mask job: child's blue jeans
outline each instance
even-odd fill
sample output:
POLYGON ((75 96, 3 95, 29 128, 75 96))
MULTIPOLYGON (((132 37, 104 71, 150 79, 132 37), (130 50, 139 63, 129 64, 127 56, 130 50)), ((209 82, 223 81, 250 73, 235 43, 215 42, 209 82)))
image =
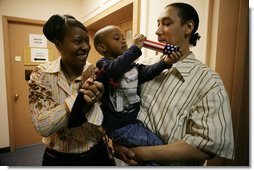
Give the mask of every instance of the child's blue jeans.
MULTIPOLYGON (((110 132, 108 135, 113 141, 117 143, 125 146, 131 148, 129 147, 145 146, 160 145, 164 144, 163 141, 150 130, 143 125, 143 123, 139 122, 131 124, 130 124, 126 126, 110 132)), ((147 162, 149 163, 145 163, 145 165, 159 165, 153 162, 147 162)))
POLYGON ((163 141, 150 130, 144 126, 141 122, 137 122, 137 123, 130 124, 126 126, 110 132, 109 135, 110 138, 115 142, 125 146, 128 147, 144 146, 159 145, 164 144, 163 141))

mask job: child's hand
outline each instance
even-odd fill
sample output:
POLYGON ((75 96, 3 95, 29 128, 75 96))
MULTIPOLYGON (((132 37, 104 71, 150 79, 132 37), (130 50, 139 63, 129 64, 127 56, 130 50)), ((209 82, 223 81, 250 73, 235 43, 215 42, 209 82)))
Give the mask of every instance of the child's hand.
POLYGON ((139 48, 141 49, 143 47, 144 43, 144 40, 147 38, 142 34, 136 34, 133 39, 133 45, 135 45, 139 48))
POLYGON ((167 65, 170 65, 179 61, 179 60, 182 56, 182 54, 180 50, 179 51, 175 51, 173 52, 169 55, 165 56, 163 60, 165 61, 163 62, 167 65))

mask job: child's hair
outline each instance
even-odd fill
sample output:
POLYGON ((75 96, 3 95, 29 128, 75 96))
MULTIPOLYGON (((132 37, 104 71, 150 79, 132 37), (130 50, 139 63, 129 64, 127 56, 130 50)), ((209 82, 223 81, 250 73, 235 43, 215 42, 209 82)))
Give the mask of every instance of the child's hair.
POLYGON ((62 15, 56 14, 52 16, 51 16, 47 22, 45 24, 43 28, 43 32, 47 39, 52 42, 55 43, 56 40, 61 41, 63 40, 68 28, 73 27, 78 27, 87 32, 88 33, 87 29, 86 28, 80 21, 76 20, 73 16, 69 15, 62 15))
POLYGON ((184 3, 173 3, 165 7, 166 8, 172 6, 179 9, 179 11, 178 15, 181 19, 181 23, 183 24, 188 21, 191 20, 194 22, 194 28, 191 35, 189 43, 195 47, 198 39, 199 41, 200 37, 199 33, 195 33, 197 30, 199 26, 199 17, 197 12, 191 5, 184 3))

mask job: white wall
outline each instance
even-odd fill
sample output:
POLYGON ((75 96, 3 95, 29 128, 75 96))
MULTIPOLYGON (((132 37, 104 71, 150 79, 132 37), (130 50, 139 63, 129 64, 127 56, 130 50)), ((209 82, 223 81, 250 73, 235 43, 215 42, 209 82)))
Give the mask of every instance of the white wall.
MULTIPOLYGON (((206 30, 207 30, 208 12, 209 0, 141 0, 141 14, 140 33, 144 34, 151 40, 157 41, 157 37, 155 33, 157 29, 157 20, 160 14, 160 13, 164 7, 171 3, 178 2, 184 2, 189 4, 193 6, 197 11, 199 15, 200 22, 198 32, 201 36, 201 39, 198 41, 196 46, 191 49, 195 54, 197 58, 204 62, 205 62, 206 46, 206 40, 207 35, 206 30)), ((154 51, 150 50, 144 50, 144 55, 141 57, 145 57, 154 56, 154 51)))
MULTIPOLYGON (((140 33, 147 35, 148 39, 156 41, 157 39, 155 32, 157 28, 157 19, 160 13, 165 6, 171 3, 178 2, 184 2, 192 5, 196 9, 198 13, 200 18, 200 22, 198 32, 201 36, 201 39, 198 41, 196 46, 190 49, 195 53, 197 58, 204 62, 205 62, 206 58, 205 53, 206 55, 207 38, 206 40, 207 34, 208 10, 209 4, 209 0, 141 0, 140 25, 140 33)), ((105 10, 109 7, 122 0, 82 0, 82 8, 81 12, 82 18, 82 22, 90 19, 101 12, 105 10)), ((142 57, 154 56, 155 52, 151 50, 143 49, 143 53, 142 57)))
MULTIPOLYGON (((9 16, 25 18, 42 20, 46 20, 52 15, 57 13, 62 14, 71 14, 79 20, 81 19, 81 8, 82 0, 70 0, 72 1, 64 0, 0 0, 0 16, 4 15, 9 16)), ((8 147, 10 145, 9 138, 8 118, 7 103, 6 92, 5 73, 4 50, 3 42, 2 17, 0 19, 0 79, 1 77, 0 86, 0 148, 8 147)))
POLYGON ((96 15, 102 12, 108 8, 112 6, 122 0, 82 0, 81 11, 81 20, 84 22, 92 18, 96 15))

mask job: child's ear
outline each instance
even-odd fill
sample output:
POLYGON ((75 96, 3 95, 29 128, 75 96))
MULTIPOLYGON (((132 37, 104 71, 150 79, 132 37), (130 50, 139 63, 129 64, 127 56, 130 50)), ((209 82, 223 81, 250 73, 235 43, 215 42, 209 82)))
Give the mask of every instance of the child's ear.
POLYGON ((105 45, 101 44, 98 44, 97 47, 98 52, 102 54, 105 54, 103 53, 107 50, 106 49, 105 45))

